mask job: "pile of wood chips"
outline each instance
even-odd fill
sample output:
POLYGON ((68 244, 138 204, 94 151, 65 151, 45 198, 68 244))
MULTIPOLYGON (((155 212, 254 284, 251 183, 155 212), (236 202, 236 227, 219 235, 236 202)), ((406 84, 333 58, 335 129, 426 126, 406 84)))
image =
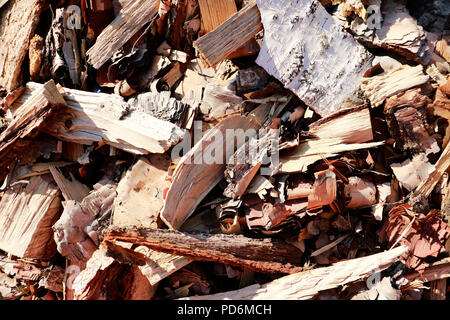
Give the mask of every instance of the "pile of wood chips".
POLYGON ((289 299, 448 300, 450 296, 450 225, 450 190, 449 186, 450 150, 450 0, 417 1, 385 0, 101 0, 0 0, 0 299, 67 300, 134 299, 289 299))

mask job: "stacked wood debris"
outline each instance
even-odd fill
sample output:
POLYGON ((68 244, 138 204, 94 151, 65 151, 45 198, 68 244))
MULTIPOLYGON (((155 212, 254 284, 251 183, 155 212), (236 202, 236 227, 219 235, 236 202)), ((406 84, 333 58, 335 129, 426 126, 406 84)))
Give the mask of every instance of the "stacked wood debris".
POLYGON ((449 300, 450 294, 450 177, 450 4, 448 0, 419 1, 407 0, 137 0, 7 0, 0 4, 0 299, 65 300, 151 300, 174 299, 200 300, 221 299, 449 300))

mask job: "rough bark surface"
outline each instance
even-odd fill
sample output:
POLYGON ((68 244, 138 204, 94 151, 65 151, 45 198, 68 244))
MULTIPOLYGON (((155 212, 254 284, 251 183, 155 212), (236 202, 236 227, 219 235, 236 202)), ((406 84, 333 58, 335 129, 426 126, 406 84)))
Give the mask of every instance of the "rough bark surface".
POLYGON ((266 273, 292 273, 300 271, 302 269, 294 265, 300 262, 302 253, 297 248, 282 241, 263 239, 253 239, 242 236, 218 234, 214 235, 202 233, 186 233, 175 231, 156 229, 130 229, 111 228, 105 232, 104 239, 105 244, 113 251, 115 250, 111 245, 113 240, 123 241, 145 246, 154 250, 184 256, 196 260, 213 261, 232 265, 266 273))
POLYGON ((10 0, 0 12, 0 86, 9 91, 16 89, 19 85, 19 80, 22 64, 27 54, 31 38, 39 20, 40 15, 44 7, 44 1, 36 0, 10 0))

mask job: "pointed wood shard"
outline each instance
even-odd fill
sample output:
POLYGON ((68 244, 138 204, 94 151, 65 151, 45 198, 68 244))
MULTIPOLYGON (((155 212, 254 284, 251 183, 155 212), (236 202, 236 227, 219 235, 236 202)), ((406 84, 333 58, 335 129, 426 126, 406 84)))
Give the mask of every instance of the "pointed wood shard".
POLYGON ((427 82, 431 78, 423 73, 423 66, 419 65, 414 67, 407 65, 402 65, 402 66, 372 77, 364 78, 361 83, 361 88, 370 101, 372 106, 376 107, 380 105, 388 98, 396 94, 421 85, 427 82))
POLYGON ((205 136, 181 159, 173 175, 173 182, 168 191, 164 206, 160 215, 162 220, 170 227, 174 229, 179 229, 182 225, 193 212, 197 206, 209 192, 223 177, 226 166, 226 161, 234 152, 234 148, 226 148, 226 131, 239 129, 246 130, 251 128, 255 129, 258 128, 258 122, 254 121, 251 117, 237 115, 229 117, 205 134, 205 136), (222 159, 209 163, 204 159, 206 152, 215 146, 222 150, 222 159))

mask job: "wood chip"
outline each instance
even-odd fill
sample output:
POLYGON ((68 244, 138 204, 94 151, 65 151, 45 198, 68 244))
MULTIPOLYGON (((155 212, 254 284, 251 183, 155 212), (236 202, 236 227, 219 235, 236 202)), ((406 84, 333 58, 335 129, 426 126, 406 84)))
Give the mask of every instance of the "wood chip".
POLYGON ((407 248, 402 246, 392 250, 360 258, 339 262, 329 267, 319 268, 286 276, 263 285, 256 284, 242 289, 228 292, 205 296, 196 296, 185 298, 187 300, 226 300, 230 299, 235 300, 304 300, 311 299, 320 291, 330 289, 357 280, 366 278, 376 272, 382 271, 390 266, 398 257, 407 252, 407 248))
POLYGON ((35 29, 39 21, 40 15, 44 7, 44 2, 35 0, 10 0, 8 4, 1 10, 0 15, 0 86, 9 91, 16 89, 20 83, 21 66, 28 52, 30 41, 33 35, 35 29))
POLYGON ((285 87, 291 90, 304 102, 320 115, 324 117, 338 110, 346 98, 356 90, 363 75, 372 60, 371 54, 344 31, 339 26, 332 17, 317 0, 310 0, 297 2, 290 0, 273 1, 265 0, 257 0, 258 7, 261 12, 262 20, 264 27, 264 38, 262 47, 256 62, 268 72, 282 82, 285 87), (340 88, 331 92, 329 88, 340 88))

